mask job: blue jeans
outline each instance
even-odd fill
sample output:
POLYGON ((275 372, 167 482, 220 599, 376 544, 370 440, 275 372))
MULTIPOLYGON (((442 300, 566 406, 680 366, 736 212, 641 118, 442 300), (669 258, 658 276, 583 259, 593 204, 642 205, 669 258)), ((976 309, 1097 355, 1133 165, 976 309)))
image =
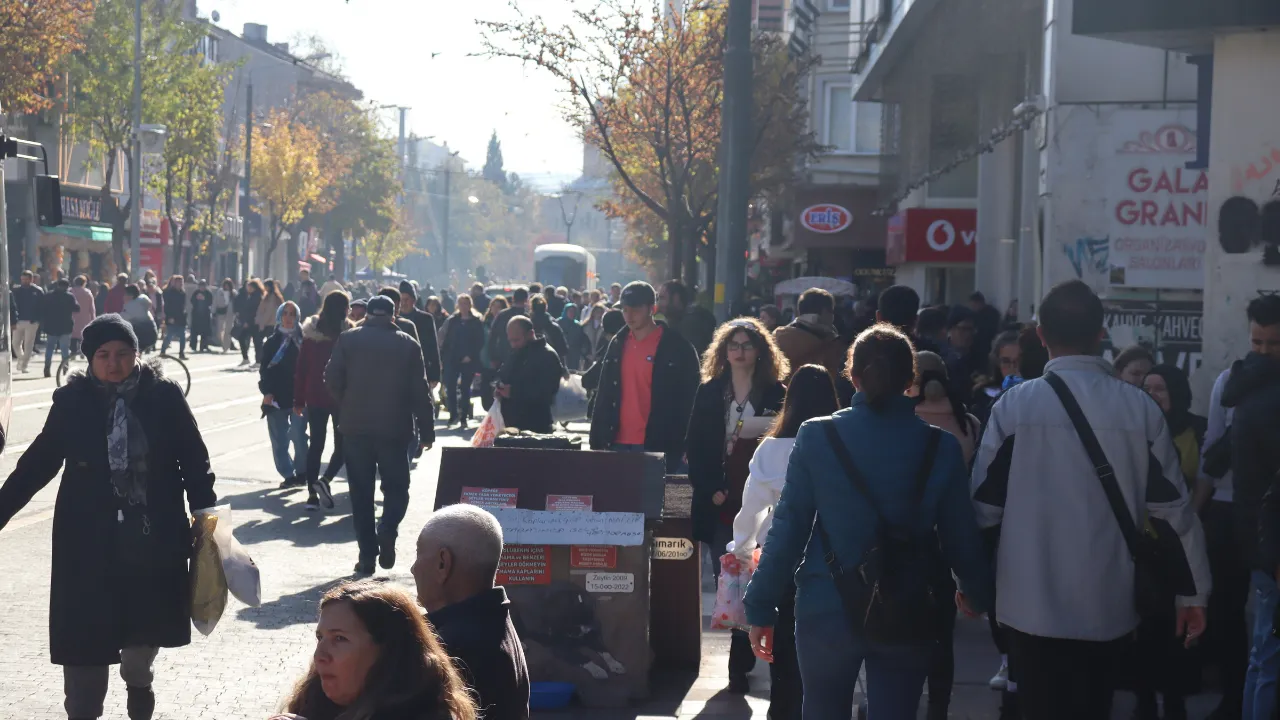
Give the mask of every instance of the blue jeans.
POLYGON ((62 361, 67 361, 70 353, 71 334, 57 335, 49 334, 46 339, 45 364, 48 369, 51 365, 54 349, 56 348, 60 349, 62 361))
POLYGON ((410 472, 403 439, 360 435, 344 435, 344 450, 353 518, 359 549, 359 557, 362 562, 371 562, 378 557, 381 545, 394 547, 399 525, 407 510, 409 499, 410 472), (381 522, 375 524, 375 478, 380 475, 384 501, 381 522))
POLYGON ((929 649, 871 649, 852 635, 844 611, 837 611, 814 616, 796 617, 795 642, 803 689, 803 720, 827 720, 853 717, 856 679, 865 660, 867 666, 867 695, 870 720, 912 720, 916 718, 925 680, 929 670, 930 654, 929 649))
POLYGON ((296 476, 305 476, 307 463, 308 443, 306 432, 306 419, 293 413, 291 408, 282 408, 270 411, 266 415, 274 462, 278 473, 285 479, 296 476), (290 458, 290 444, 293 448, 293 456, 290 458))
POLYGON ((180 353, 185 353, 186 340, 185 331, 185 326, 169 325, 164 326, 164 337, 160 351, 162 354, 166 352, 171 341, 176 341, 179 347, 180 353))
POLYGON ((1275 578, 1262 571, 1252 571, 1252 590, 1256 597, 1252 638, 1247 671, 1245 679, 1242 720, 1271 720, 1276 705, 1277 675, 1280 671, 1280 640, 1271 633, 1277 606, 1280 602, 1280 590, 1277 586, 1275 578))

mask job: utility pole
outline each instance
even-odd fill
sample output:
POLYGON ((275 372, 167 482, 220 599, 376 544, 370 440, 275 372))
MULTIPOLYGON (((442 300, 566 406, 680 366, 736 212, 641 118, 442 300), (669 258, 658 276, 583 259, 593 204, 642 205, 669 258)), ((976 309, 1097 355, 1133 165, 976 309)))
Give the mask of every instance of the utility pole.
POLYGON ((747 224, 750 198, 749 173, 751 142, 753 63, 751 48, 751 26, 752 0, 729 0, 727 24, 727 44, 724 59, 724 98, 722 104, 722 125, 717 220, 716 272, 714 298, 717 319, 729 320, 732 309, 741 296, 744 284, 747 247, 747 224))
POLYGON ((453 153, 445 160, 444 177, 444 211, 442 221, 442 245, 441 249, 443 282, 442 287, 447 287, 447 281, 449 277, 449 267, 448 254, 450 234, 451 174, 451 162, 453 153))
MULTIPOLYGON (((251 194, 253 118, 253 85, 251 81, 247 85, 247 95, 245 129, 244 185, 245 185, 244 204, 242 215, 247 220, 252 209, 251 194)), ((241 267, 241 282, 246 282, 249 277, 249 246, 250 240, 249 233, 242 230, 241 267)), ((247 229, 248 223, 244 223, 247 229)))
POLYGON ((130 180, 131 212, 130 251, 130 268, 133 276, 136 280, 142 276, 141 265, 140 231, 142 203, 142 164, 141 141, 142 103, 142 0, 134 0, 134 68, 132 108, 132 144, 130 150, 133 162, 130 180))

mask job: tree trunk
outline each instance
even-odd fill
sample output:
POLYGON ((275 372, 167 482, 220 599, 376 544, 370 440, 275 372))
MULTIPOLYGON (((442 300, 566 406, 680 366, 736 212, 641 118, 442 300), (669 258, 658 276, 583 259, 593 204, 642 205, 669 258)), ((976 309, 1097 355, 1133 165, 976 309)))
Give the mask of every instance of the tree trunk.
POLYGON ((681 277, 684 257, 683 248, 684 236, 683 230, 675 220, 668 223, 667 230, 668 255, 669 269, 666 279, 677 279, 681 277))
POLYGON ((715 235, 708 231, 708 243, 703 249, 704 262, 706 268, 707 286, 705 289, 709 290, 711 294, 711 301, 714 305, 714 296, 717 279, 717 250, 715 242, 715 235))
POLYGON ((331 233, 327 235, 327 239, 330 249, 333 250, 334 274, 339 278, 345 278, 346 258, 343 243, 343 237, 341 234, 331 233))
POLYGON ((691 232, 684 240, 683 247, 684 262, 683 267, 683 284, 693 291, 698 285, 698 264, 697 260, 701 243, 700 237, 691 232))

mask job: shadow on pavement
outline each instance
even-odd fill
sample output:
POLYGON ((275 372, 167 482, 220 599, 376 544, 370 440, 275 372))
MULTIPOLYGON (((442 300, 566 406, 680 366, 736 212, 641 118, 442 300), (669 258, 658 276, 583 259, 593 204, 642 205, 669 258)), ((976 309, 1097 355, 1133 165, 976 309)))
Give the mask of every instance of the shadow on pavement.
POLYGON ((249 546, 270 540, 285 539, 296 547, 315 547, 328 544, 340 544, 354 540, 354 531, 347 518, 350 514, 350 500, 344 484, 333 486, 335 508, 307 512, 304 508, 306 488, 281 489, 268 487, 221 497, 220 503, 231 504, 234 519, 237 512, 257 510, 274 517, 268 520, 235 520, 234 536, 243 544, 249 546), (342 518, 334 523, 334 516, 342 518))
POLYGON ((343 577, 331 580, 324 583, 293 594, 282 596, 272 601, 264 602, 257 607, 242 607, 237 613, 238 619, 252 624, 259 629, 274 630, 300 624, 312 624, 316 622, 319 614, 319 602, 325 593, 340 584, 353 578, 343 577))

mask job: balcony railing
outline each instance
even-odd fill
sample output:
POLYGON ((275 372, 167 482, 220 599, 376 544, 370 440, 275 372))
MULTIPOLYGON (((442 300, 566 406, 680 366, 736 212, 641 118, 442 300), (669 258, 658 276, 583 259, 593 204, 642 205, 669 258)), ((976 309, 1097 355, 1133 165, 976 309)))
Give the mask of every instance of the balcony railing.
POLYGON ((869 60, 873 48, 879 42, 893 15, 894 4, 895 0, 859 0, 861 7, 861 29, 858 35, 853 66, 853 74, 860 74, 869 60))

